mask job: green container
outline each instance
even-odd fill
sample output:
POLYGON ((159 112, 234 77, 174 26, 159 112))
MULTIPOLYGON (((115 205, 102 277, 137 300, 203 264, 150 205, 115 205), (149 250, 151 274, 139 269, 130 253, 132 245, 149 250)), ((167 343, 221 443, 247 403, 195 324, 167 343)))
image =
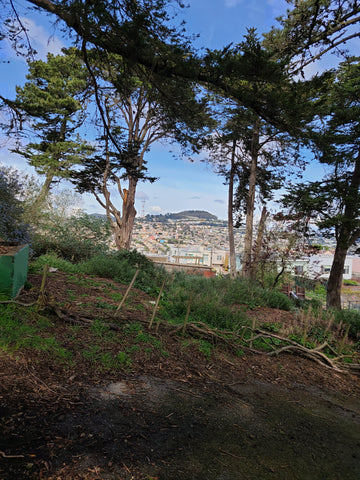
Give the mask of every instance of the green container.
POLYGON ((0 253, 0 292, 10 298, 14 298, 18 294, 19 290, 23 287, 27 279, 29 251, 29 245, 14 246, 10 244, 0 243, 1 251, 2 252, 6 249, 10 250, 5 253, 0 253))

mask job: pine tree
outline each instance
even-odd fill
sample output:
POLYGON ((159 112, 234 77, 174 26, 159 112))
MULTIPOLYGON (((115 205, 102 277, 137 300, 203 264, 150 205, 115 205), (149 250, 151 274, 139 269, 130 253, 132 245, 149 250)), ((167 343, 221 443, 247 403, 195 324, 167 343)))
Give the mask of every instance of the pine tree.
POLYGON ((31 131, 28 135, 32 140, 25 147, 19 146, 13 151, 20 154, 26 158, 31 166, 35 167, 38 174, 45 175, 45 181, 37 200, 39 204, 45 199, 54 180, 68 177, 70 167, 78 163, 93 150, 75 133, 83 121, 85 100, 87 93, 87 72, 75 54, 73 49, 62 55, 56 55, 48 54, 46 63, 40 60, 29 63, 29 72, 27 76, 27 81, 23 87, 17 87, 16 107, 23 115, 27 124, 26 132, 31 131))

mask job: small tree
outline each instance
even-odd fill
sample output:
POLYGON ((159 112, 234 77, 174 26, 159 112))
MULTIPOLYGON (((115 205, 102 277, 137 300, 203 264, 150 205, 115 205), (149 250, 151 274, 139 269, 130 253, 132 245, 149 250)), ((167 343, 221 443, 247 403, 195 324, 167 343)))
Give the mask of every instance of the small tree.
MULTIPOLYGON (((308 248, 304 245, 304 236, 292 226, 293 222, 275 215, 270 221, 270 215, 268 215, 268 221, 264 222, 261 248, 255 256, 257 265, 255 279, 259 281, 264 288, 274 288, 278 286, 280 282, 291 275, 291 266, 296 259, 301 258, 308 248)), ((257 245, 255 243, 255 253, 257 249, 257 245)))
POLYGON ((27 81, 23 87, 17 87, 17 96, 14 104, 19 112, 26 118, 26 128, 22 133, 26 132, 31 139, 36 138, 24 147, 20 146, 13 150, 26 158, 31 166, 35 167, 38 174, 45 175, 45 181, 36 199, 37 203, 41 204, 50 190, 52 182, 56 179, 68 177, 70 167, 75 164, 80 163, 82 159, 92 151, 91 147, 80 139, 76 132, 83 122, 87 91, 87 72, 73 50, 64 51, 64 55, 56 55, 48 54, 46 63, 40 60, 29 63, 29 72, 27 76, 27 81))

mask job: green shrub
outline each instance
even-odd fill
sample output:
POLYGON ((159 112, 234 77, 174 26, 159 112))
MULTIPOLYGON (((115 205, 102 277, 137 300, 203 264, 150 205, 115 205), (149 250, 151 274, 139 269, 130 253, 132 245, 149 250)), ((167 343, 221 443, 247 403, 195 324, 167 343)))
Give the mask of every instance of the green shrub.
POLYGON ((354 280, 346 279, 344 281, 343 279, 343 284, 347 286, 357 286, 358 284, 358 282, 354 280))
POLYGON ((275 290, 264 290, 262 294, 260 294, 260 299, 259 303, 263 305, 271 308, 275 308, 287 311, 290 311, 293 307, 293 303, 290 298, 283 293, 275 290))
POLYGON ((182 274, 176 274, 172 283, 168 288, 164 298, 161 302, 161 316, 167 320, 176 323, 181 323, 184 321, 190 297, 191 297, 190 316, 190 321, 196 321, 205 323, 212 327, 217 328, 232 329, 247 322, 244 312, 240 310, 236 311, 232 311, 231 304, 224 301, 224 297, 227 289, 230 284, 229 279, 215 278, 210 279, 182 274))
POLYGON ((293 302, 284 294, 276 290, 264 289, 259 286, 259 284, 243 279, 237 279, 229 283, 224 299, 225 303, 236 303, 245 305, 252 309, 260 306, 280 309, 290 311, 293 307, 293 302))
POLYGON ((24 208, 24 202, 19 199, 24 196, 25 190, 23 183, 24 175, 12 168, 0 164, 0 239, 3 241, 15 242, 21 244, 29 243, 29 225, 23 220, 24 208))
POLYGON ((125 251, 111 252, 106 254, 96 255, 79 265, 79 269, 84 273, 105 278, 111 278, 118 282, 128 284, 130 283, 137 269, 140 270, 135 283, 135 287, 139 288, 146 291, 151 291, 160 281, 164 274, 155 264, 144 256, 135 251, 125 251))
POLYGON ((314 293, 319 296, 322 296, 326 298, 326 286, 322 284, 318 283, 315 287, 314 289, 314 293))
POLYGON ((64 272, 69 273, 80 273, 81 271, 79 267, 71 262, 59 257, 54 253, 50 253, 48 254, 42 255, 38 258, 36 260, 32 261, 29 267, 29 272, 38 273, 43 269, 44 265, 48 265, 51 267, 56 268, 64 272))
POLYGON ((339 310, 334 312, 335 318, 336 323, 342 323, 346 325, 350 325, 349 334, 350 337, 356 340, 360 338, 360 312, 355 310, 339 310))
POLYGON ((82 214, 63 219, 50 219, 41 226, 41 234, 38 233, 33 236, 32 245, 33 255, 36 257, 53 251, 58 256, 73 262, 79 262, 88 259, 97 254, 105 253, 109 250, 108 245, 111 233, 109 225, 107 221, 100 217, 89 215, 82 213, 82 214))
POLYGON ((209 359, 210 361, 213 350, 213 345, 207 341, 205 340, 200 340, 198 342, 199 350, 207 359, 208 361, 209 359))

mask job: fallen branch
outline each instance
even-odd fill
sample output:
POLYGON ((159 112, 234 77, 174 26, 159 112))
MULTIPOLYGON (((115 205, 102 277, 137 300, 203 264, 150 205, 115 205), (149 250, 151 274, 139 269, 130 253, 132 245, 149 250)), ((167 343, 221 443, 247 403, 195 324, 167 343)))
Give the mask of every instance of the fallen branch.
POLYGON ((297 352, 306 357, 326 367, 332 368, 336 371, 343 373, 345 371, 337 367, 334 362, 329 359, 326 355, 319 351, 315 349, 309 349, 298 344, 299 345, 291 345, 285 346, 273 352, 268 353, 269 356, 279 355, 280 353, 287 352, 297 352))
POLYGON ((37 300, 36 302, 26 303, 21 302, 14 300, 8 300, 6 301, 0 301, 0 304, 14 304, 26 307, 30 307, 35 305, 37 304, 37 300))
POLYGON ((23 458, 26 456, 19 454, 21 455, 7 455, 2 451, 0 451, 0 455, 4 458, 23 458))

